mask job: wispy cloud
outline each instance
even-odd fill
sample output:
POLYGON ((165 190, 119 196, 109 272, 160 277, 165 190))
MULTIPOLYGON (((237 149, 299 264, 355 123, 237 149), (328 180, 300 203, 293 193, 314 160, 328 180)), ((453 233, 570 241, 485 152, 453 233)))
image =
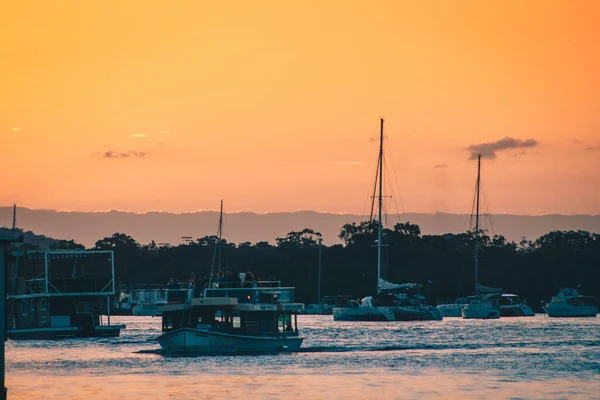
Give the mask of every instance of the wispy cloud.
POLYGON ((588 150, 600 150, 600 145, 595 145, 597 146, 589 146, 584 149, 588 150))
POLYGON ((20 128, 12 128, 12 131, 15 132, 19 132, 20 130, 20 128))
POLYGON ((530 138, 525 140, 516 139, 509 137, 505 137, 505 138, 492 142, 470 145, 467 150, 471 151, 470 159, 477 159, 477 156, 480 152, 483 158, 494 159, 497 157, 496 152, 518 148, 529 148, 537 146, 540 143, 535 139, 530 138))
POLYGON ((446 164, 436 164, 438 165, 434 165, 433 168, 446 168, 449 166, 446 164))
POLYGON ((364 162, 354 161, 339 161, 341 162, 336 162, 336 164, 341 165, 362 165, 363 163, 364 162))
POLYGON ((134 134, 129 135, 132 137, 140 138, 147 137, 147 135, 142 133, 136 133, 134 134))
POLYGON ((138 151, 119 152, 111 150, 104 152, 102 158, 110 159, 123 158, 127 158, 131 157, 138 158, 144 157, 148 154, 146 152, 138 151))
POLYGON ((161 134, 167 134, 170 132, 167 130, 162 130, 158 132, 161 134))

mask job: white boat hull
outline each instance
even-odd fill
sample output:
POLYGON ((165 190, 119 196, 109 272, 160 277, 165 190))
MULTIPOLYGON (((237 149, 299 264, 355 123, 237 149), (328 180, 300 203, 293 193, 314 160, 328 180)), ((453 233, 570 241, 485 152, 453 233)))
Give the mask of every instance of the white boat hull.
POLYGON ((189 328, 182 328, 160 335, 156 339, 164 350, 171 353, 267 353, 290 352, 299 351, 304 338, 297 336, 287 336, 284 334, 276 336, 254 336, 236 335, 189 328))
POLYGON ((547 306, 543 308, 549 317, 597 317, 597 307, 593 306, 547 306))
POLYGON ((442 316, 440 312, 437 308, 428 306, 420 306, 418 307, 368 307, 346 308, 333 308, 333 313, 334 321, 404 321, 427 320, 442 320, 442 316))
POLYGON ((501 317, 528 317, 535 316, 533 309, 526 304, 522 303, 523 304, 505 305, 501 305, 499 308, 501 317))
POLYGON ((459 317, 459 319, 462 315, 461 311, 465 306, 465 304, 442 304, 437 306, 438 310, 440 310, 442 317, 459 317))
POLYGON ((463 319, 496 319, 500 318, 500 311, 499 309, 488 304, 488 303, 483 302, 478 304, 468 304, 464 306, 461 310, 461 314, 463 319))

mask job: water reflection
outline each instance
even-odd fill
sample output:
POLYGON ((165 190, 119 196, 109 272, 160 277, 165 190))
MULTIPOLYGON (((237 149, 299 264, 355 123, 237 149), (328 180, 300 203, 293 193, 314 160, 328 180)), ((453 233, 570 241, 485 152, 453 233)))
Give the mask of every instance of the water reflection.
POLYGON ((447 319, 441 322, 387 323, 334 323, 329 316, 302 316, 300 323, 307 338, 301 353, 260 356, 166 357, 146 352, 159 347, 153 340, 159 333, 159 320, 148 317, 114 317, 128 326, 121 338, 50 341, 7 342, 7 383, 10 399, 109 399, 198 398, 322 399, 467 398, 592 398, 600 393, 600 319, 550 320, 542 316, 491 321, 464 321, 460 319, 447 319))

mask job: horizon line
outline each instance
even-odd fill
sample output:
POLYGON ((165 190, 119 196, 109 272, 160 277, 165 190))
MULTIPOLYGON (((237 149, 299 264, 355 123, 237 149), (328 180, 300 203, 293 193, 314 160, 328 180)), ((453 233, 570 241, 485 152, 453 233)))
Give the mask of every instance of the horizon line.
MULTIPOLYGON (((153 214, 167 214, 180 215, 204 213, 219 213, 220 209, 200 209, 192 211, 178 212, 159 210, 149 210, 140 212, 118 209, 114 209, 85 211, 64 209, 42 208, 33 208, 17 205, 17 209, 24 209, 32 211, 51 211, 59 213, 88 213, 97 214, 115 212, 140 215, 153 214)), ((280 211, 262 212, 242 210, 223 212, 225 214, 254 214, 258 215, 281 214, 289 214, 307 212, 322 214, 340 215, 366 216, 359 213, 320 211, 312 209, 299 209, 292 211, 280 211)), ((550 213, 532 214, 509 213, 505 212, 503 213, 489 213, 489 215, 529 216, 533 217, 554 216, 580 216, 599 217, 600 213, 595 214, 581 213, 576 214, 555 212, 550 213)), ((466 213, 442 211, 436 211, 434 212, 405 212, 404 215, 412 214, 431 215, 443 214, 456 215, 471 215, 470 213, 466 213)), ((13 205, 6 206, 0 205, 0 208, 7 208, 12 209, 13 205)))

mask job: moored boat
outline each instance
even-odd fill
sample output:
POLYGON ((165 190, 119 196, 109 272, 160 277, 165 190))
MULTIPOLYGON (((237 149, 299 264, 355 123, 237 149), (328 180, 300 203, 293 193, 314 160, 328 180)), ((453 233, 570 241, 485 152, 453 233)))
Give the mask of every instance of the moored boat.
POLYGON ((8 299, 9 303, 7 337, 11 339, 31 339, 36 340, 87 337, 112 337, 119 336, 120 332, 126 326, 110 324, 110 297, 115 295, 114 266, 114 251, 96 250, 92 251, 78 250, 56 250, 52 251, 26 250, 13 252, 14 263, 9 271, 8 299))
MULTIPOLYGON (((391 283, 381 279, 381 267, 383 240, 382 234, 383 224, 382 216, 383 206, 383 165, 384 161, 383 152, 383 142, 384 136, 383 132, 384 120, 380 118, 380 140, 378 164, 378 172, 374 184, 379 188, 377 198, 378 202, 377 239, 375 247, 377 247, 377 284, 375 296, 369 296, 362 299, 360 304, 352 299, 345 307, 333 307, 333 316, 335 321, 403 321, 426 320, 442 320, 441 312, 435 307, 427 305, 425 297, 418 293, 421 286, 413 283, 397 284, 391 283)), ((374 209, 375 196, 374 195, 372 210, 374 209)), ((371 221, 374 222, 371 214, 371 221)))
POLYGON ((469 302, 466 298, 458 298, 454 303, 450 303, 440 304, 437 307, 441 314, 444 318, 449 317, 460 317, 462 316, 461 312, 462 308, 469 302))
POLYGON ((579 293, 578 290, 571 288, 562 288, 557 295, 552 297, 550 302, 546 304, 543 308, 548 317, 597 317, 598 307, 594 304, 595 298, 594 296, 585 296, 579 293))
POLYGON ((478 280, 479 252, 479 234, 480 236, 479 221, 480 193, 481 180, 481 154, 476 155, 478 162, 477 167, 476 194, 476 212, 474 254, 474 269, 475 295, 467 298, 468 302, 461 310, 462 319, 496 319, 500 317, 497 298, 489 295, 495 293, 502 293, 502 289, 486 287, 480 284, 478 280))
POLYGON ((464 319, 496 319, 500 318, 500 311, 498 307, 497 297, 494 296, 478 294, 478 295, 468 297, 468 302, 461 310, 461 314, 464 319))
POLYGON ((415 284, 393 284, 380 278, 379 283, 380 293, 375 296, 369 296, 362 299, 360 304, 356 301, 351 300, 345 308, 333 308, 334 321, 411 321, 434 320, 442 320, 441 312, 435 307, 427 305, 427 299, 419 293, 421 285, 415 284))
POLYGON ((507 293, 503 293, 498 296, 498 305, 501 317, 528 317, 535 316, 535 313, 531 307, 522 299, 518 295, 507 293))

